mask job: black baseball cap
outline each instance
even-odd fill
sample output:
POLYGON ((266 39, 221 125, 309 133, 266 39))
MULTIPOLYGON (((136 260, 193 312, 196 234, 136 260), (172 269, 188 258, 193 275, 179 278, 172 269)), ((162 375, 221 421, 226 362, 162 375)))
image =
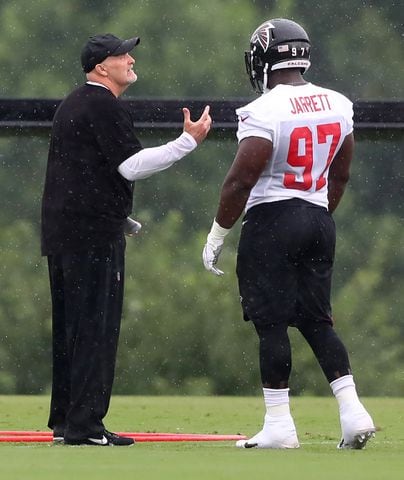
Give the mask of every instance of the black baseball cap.
POLYGON ((88 41, 83 48, 81 54, 81 62, 84 72, 87 73, 94 69, 96 65, 100 63, 109 56, 115 56, 127 53, 133 49, 140 41, 140 37, 135 37, 125 40, 123 40, 110 33, 102 34, 89 37, 88 41))

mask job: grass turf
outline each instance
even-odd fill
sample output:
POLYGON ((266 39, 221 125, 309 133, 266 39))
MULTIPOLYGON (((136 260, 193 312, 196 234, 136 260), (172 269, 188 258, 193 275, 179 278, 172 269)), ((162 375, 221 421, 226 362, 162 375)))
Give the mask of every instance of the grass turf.
MULTIPOLYGON (((364 398, 364 403, 373 415, 378 431, 376 436, 363 451, 336 450, 340 433, 336 404, 334 398, 292 398, 292 409, 301 445, 301 449, 284 451, 273 450, 237 449, 232 442, 139 443, 133 447, 123 448, 78 447, 56 446, 45 443, 0 443, 0 476, 5 479, 78 480, 92 478, 99 480, 124 477, 148 480, 172 480, 177 479, 208 480, 242 478, 250 480, 267 478, 309 480, 321 479, 338 480, 345 478, 402 480, 404 468, 404 434, 403 429, 404 399, 384 398, 364 398)), ((261 426, 263 415, 263 403, 260 397, 129 397, 113 397, 106 425, 111 430, 185 433, 254 434, 261 426)), ((40 396, 0 396, 0 430, 45 430, 49 398, 40 396)))

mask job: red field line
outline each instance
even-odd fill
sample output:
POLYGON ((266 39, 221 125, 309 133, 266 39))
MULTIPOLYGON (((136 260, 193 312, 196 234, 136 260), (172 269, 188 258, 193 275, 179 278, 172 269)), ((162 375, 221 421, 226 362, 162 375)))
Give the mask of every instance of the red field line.
MULTIPOLYGON (((179 433, 140 432, 119 432, 118 434, 133 438, 138 442, 161 442, 210 441, 233 441, 242 439, 246 439, 246 437, 242 435, 201 434, 179 433)), ((53 442, 53 436, 52 432, 31 431, 21 431, 5 430, 0 432, 0 442, 53 442)))

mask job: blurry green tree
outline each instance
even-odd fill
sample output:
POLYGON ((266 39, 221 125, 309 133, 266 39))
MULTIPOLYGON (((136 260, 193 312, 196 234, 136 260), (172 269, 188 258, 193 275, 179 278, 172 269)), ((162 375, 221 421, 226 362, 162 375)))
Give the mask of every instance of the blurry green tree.
MULTIPOLYGON (((401 99, 404 76, 402 43, 404 18, 401 2, 346 0, 340 2, 281 0, 271 2, 232 0, 220 1, 148 0, 112 2, 108 0, 22 1, 3 0, 0 4, 0 94, 4 97, 36 97, 61 98, 83 81, 79 58, 81 46, 90 34, 109 31, 123 37, 138 35, 143 39, 136 53, 137 83, 127 91, 127 97, 214 98, 253 97, 244 68, 243 53, 253 30, 266 18, 287 16, 305 25, 313 41, 312 67, 306 78, 344 92, 353 99, 401 99)), ((201 261, 201 250, 215 210, 220 186, 236 149, 236 140, 213 135, 199 150, 166 172, 137 183, 134 214, 145 224, 141 236, 128 240, 126 295, 115 390, 121 393, 177 393, 250 394, 260 391, 256 341, 251 325, 242 320, 234 269, 238 226, 229 237, 220 263, 227 275, 219 279, 205 273, 201 261)), ((349 347, 360 393, 370 395, 400 395, 404 394, 403 361, 403 266, 404 134, 359 137, 351 181, 346 196, 336 214, 338 240, 334 287, 334 311, 336 327, 349 347)), ((48 391, 50 382, 50 306, 46 262, 39 254, 39 213, 49 134, 13 137, 4 132, 0 142, 0 189, 3 195, 0 210, 0 393, 35 393, 48 391)), ((327 394, 330 390, 309 350, 297 332, 292 330, 294 355, 292 387, 294 394, 327 394)), ((151 133, 140 136, 145 146, 166 142, 172 135, 151 133)))

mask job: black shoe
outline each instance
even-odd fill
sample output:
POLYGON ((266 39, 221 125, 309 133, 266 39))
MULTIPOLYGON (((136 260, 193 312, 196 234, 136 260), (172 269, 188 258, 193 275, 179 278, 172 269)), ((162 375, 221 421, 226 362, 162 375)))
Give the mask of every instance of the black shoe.
POLYGON ((136 441, 132 438, 118 435, 115 433, 104 430, 104 435, 107 439, 110 446, 129 446, 134 444, 135 442, 136 441))
POLYGON ((58 444, 63 442, 64 440, 64 426, 54 426, 53 429, 53 442, 58 444))
POLYGON ((64 438, 64 443, 67 445, 82 445, 105 446, 129 446, 135 443, 134 439, 128 437, 120 436, 114 433, 105 430, 101 435, 92 437, 88 437, 83 439, 74 439, 64 438))

